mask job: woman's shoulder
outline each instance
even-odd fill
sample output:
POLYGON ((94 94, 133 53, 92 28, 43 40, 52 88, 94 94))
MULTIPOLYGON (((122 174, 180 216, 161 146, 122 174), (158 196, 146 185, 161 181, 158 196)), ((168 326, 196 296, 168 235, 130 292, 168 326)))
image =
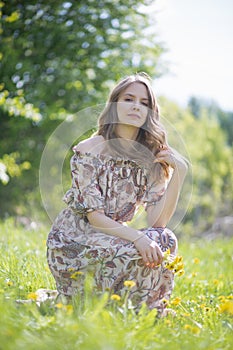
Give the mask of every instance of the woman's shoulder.
POLYGON ((74 151, 84 153, 88 153, 96 155, 102 153, 104 147, 105 139, 100 135, 96 135, 94 136, 89 138, 82 141, 75 146, 73 147, 74 151))

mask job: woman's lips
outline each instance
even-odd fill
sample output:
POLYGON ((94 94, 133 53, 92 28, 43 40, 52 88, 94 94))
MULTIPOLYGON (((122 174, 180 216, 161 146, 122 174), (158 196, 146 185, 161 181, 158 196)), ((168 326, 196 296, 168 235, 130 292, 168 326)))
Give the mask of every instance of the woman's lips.
POLYGON ((140 119, 140 116, 136 114, 128 114, 129 117, 137 118, 140 119))

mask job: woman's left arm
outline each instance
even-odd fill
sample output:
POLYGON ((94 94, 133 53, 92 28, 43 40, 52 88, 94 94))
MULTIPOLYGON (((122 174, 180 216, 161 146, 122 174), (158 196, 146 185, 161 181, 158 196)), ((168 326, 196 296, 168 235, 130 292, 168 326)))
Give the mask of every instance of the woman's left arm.
POLYGON ((170 220, 174 213, 176 208, 179 196, 188 168, 187 164, 183 157, 176 151, 170 148, 161 151, 157 154, 155 162, 163 163, 167 163, 173 170, 172 176, 165 192, 161 199, 155 204, 147 207, 147 215, 148 223, 150 227, 165 227, 170 220))

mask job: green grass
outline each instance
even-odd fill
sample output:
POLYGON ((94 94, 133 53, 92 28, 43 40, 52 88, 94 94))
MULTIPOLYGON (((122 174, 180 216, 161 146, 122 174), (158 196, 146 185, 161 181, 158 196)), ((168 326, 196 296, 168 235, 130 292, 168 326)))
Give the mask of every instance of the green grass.
POLYGON ((129 304, 122 301, 110 301, 107 294, 94 296, 91 286, 91 281, 87 277, 85 300, 81 303, 77 297, 73 306, 59 304, 55 305, 48 304, 38 307, 35 303, 27 304, 17 304, 16 299, 27 299, 28 295, 40 288, 55 289, 55 284, 46 264, 46 249, 45 242, 47 234, 45 228, 34 231, 15 227, 11 219, 0 224, 0 244, 1 248, 0 271, 0 350, 36 350, 43 349, 70 350, 77 349, 98 350, 169 349, 173 350, 186 349, 220 350, 233 348, 233 331, 232 319, 233 315, 232 282, 233 271, 232 264, 232 255, 233 239, 219 239, 210 242, 204 239, 190 242, 182 242, 181 238, 179 253, 183 256, 185 264, 185 275, 176 279, 176 286, 169 306, 177 312, 176 318, 171 316, 161 319, 156 319, 154 311, 148 312, 144 307, 139 314, 135 315, 129 304))

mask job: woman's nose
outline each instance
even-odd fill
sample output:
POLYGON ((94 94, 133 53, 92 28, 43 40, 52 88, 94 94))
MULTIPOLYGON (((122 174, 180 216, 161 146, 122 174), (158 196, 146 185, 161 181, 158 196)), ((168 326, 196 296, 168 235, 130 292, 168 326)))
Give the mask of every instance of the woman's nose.
POLYGON ((140 108, 140 107, 139 103, 135 102, 134 102, 133 106, 133 110, 139 110, 140 108))

